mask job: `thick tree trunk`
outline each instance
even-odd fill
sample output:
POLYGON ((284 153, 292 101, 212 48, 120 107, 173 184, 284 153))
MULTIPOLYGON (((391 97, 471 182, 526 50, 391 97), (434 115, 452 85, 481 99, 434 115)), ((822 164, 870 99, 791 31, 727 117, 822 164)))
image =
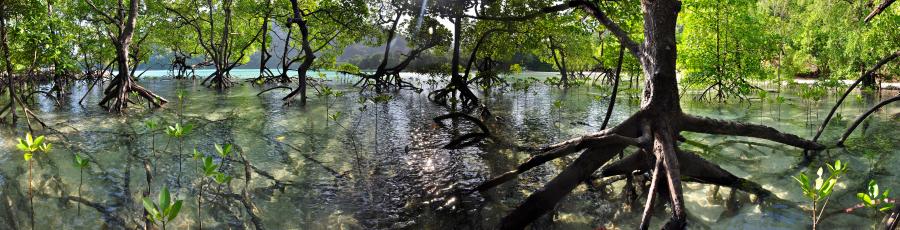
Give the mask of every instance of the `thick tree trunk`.
POLYGON ((259 76, 263 77, 267 75, 271 76, 271 72, 267 67, 268 60, 270 59, 271 55, 267 46, 267 42, 269 30, 269 21, 271 12, 270 5, 272 0, 266 0, 266 13, 263 18, 261 37, 260 59, 259 76))
POLYGON ((644 45, 637 45, 618 25, 614 23, 592 2, 575 0, 564 3, 571 7, 580 7, 589 13, 617 37, 623 46, 640 60, 646 80, 641 102, 641 109, 619 125, 539 149, 540 154, 520 165, 518 169, 485 182, 476 190, 483 191, 513 178, 520 173, 544 162, 570 154, 581 152, 580 156, 540 190, 536 191, 501 221, 501 229, 522 229, 535 219, 550 211, 558 202, 580 183, 589 179, 596 170, 627 146, 635 146, 641 149, 637 155, 632 155, 612 164, 609 168, 628 173, 636 169, 653 175, 641 227, 645 229, 649 226, 654 200, 658 198, 669 202, 672 218, 663 225, 663 229, 684 229, 686 225, 686 213, 681 185, 683 177, 692 181, 730 186, 760 194, 770 194, 758 186, 748 186, 745 181, 698 157, 684 153, 678 150, 676 141, 681 131, 763 138, 805 149, 821 150, 823 145, 764 126, 696 117, 684 114, 680 107, 675 68, 677 55, 675 37, 677 15, 681 7, 680 1, 666 0, 641 0, 644 22, 644 45))
POLYGON ((16 109, 16 97, 13 72, 12 65, 9 52, 9 48, 7 34, 7 27, 6 0, 0 0, 0 48, 3 53, 4 69, 4 74, 7 80, 6 85, 9 98, 9 103, 4 109, 0 109, 0 116, 8 112, 10 116, 12 124, 15 124, 17 120, 16 109))
MULTIPOLYGON (((105 96, 98 105, 106 107, 108 111, 122 113, 127 107, 128 103, 133 103, 128 97, 130 92, 135 92, 152 104, 158 107, 168 102, 165 99, 138 85, 133 80, 131 74, 129 51, 134 33, 136 21, 138 14, 139 0, 132 0, 129 5, 127 18, 121 18, 116 21, 117 25, 121 29, 115 41, 117 66, 118 72, 105 91, 105 96)), ((124 15, 125 9, 120 7, 118 10, 120 15, 124 15)))
POLYGON ((310 45, 310 37, 307 23, 302 16, 297 0, 291 0, 293 13, 293 17, 289 19, 289 25, 296 24, 300 30, 301 34, 302 44, 301 44, 304 57, 303 56, 303 61, 297 71, 299 79, 299 86, 282 99, 287 105, 291 102, 295 96, 299 94, 301 103, 301 105, 305 105, 307 100, 306 90, 307 86, 307 72, 316 57, 314 52, 310 45))

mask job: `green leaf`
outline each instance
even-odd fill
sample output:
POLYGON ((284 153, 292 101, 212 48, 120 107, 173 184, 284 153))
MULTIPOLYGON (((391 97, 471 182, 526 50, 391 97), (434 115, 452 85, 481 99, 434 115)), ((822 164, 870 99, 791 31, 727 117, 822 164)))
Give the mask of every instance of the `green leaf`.
POLYGON ((45 136, 41 135, 42 136, 38 136, 34 141, 34 145, 37 146, 41 145, 43 142, 45 138, 45 136))
POLYGON ((146 197, 145 197, 141 200, 144 202, 142 202, 144 207, 148 212, 151 217, 154 216, 159 216, 159 213, 156 207, 150 199, 146 197))
POLYGON ((182 206, 182 200, 178 200, 171 206, 171 210, 170 210, 166 213, 168 214, 167 221, 171 221, 176 218, 179 213, 182 206))
POLYGON ((159 209, 164 211, 164 210, 168 209, 168 208, 170 204, 170 195, 169 191, 167 187, 163 187, 158 197, 159 207, 159 209))
POLYGON ((21 139, 19 139, 20 143, 15 146, 20 150, 24 152, 26 152, 30 151, 28 147, 29 146, 27 146, 23 143, 21 143, 21 139))
POLYGON ((25 153, 23 156, 25 161, 30 161, 32 159, 33 155, 32 153, 25 153))
POLYGON ((873 196, 878 196, 880 192, 879 189, 878 184, 874 181, 876 180, 870 180, 869 185, 869 194, 871 194, 873 196))
POLYGON ((33 139, 31 133, 27 133, 26 136, 26 145, 30 147, 33 146, 34 146, 33 143, 33 139))

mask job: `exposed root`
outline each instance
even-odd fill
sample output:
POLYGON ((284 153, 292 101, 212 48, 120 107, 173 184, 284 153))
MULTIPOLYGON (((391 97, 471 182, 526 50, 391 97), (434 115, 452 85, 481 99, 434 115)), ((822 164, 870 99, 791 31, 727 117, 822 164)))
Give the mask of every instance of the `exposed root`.
POLYGON ((501 221, 501 229, 522 229, 538 217, 552 209, 558 201, 594 172, 627 146, 637 146, 641 150, 610 164, 600 172, 600 176, 627 176, 636 171, 650 172, 652 177, 642 217, 641 229, 647 229, 650 224, 651 215, 654 204, 659 197, 671 204, 672 217, 664 224, 664 229, 684 229, 687 219, 682 188, 682 181, 686 181, 725 186, 755 194, 761 198, 770 198, 778 200, 772 193, 755 183, 737 177, 718 166, 692 153, 679 150, 676 146, 676 141, 684 139, 676 133, 684 131, 755 137, 771 140, 806 149, 823 149, 823 145, 790 134, 782 133, 770 127, 676 114, 672 116, 648 115, 653 112, 642 110, 618 126, 596 133, 587 135, 542 148, 543 154, 533 157, 514 170, 487 181, 476 188, 477 191, 484 191, 515 178, 520 173, 557 158, 576 152, 585 150, 580 156, 540 190, 536 191, 501 221))
POLYGON ((129 94, 133 92, 137 93, 141 97, 145 99, 149 103, 156 107, 160 107, 168 102, 167 100, 144 88, 136 83, 127 74, 121 74, 115 79, 114 79, 104 92, 106 96, 98 104, 111 112, 124 112, 124 111, 129 103, 129 94))
POLYGON ((91 201, 81 197, 75 196, 67 196, 58 198, 66 202, 70 201, 80 203, 84 205, 92 208, 103 215, 103 219, 108 226, 106 227, 121 228, 125 228, 125 220, 120 217, 112 212, 117 209, 107 207, 102 204, 91 201))
POLYGON ((729 121, 707 118, 686 115, 681 118, 682 123, 680 128, 684 131, 713 134, 754 137, 773 141, 804 149, 815 150, 820 150, 825 149, 825 146, 814 141, 807 140, 795 135, 781 132, 768 126, 729 121))
POLYGON ((271 87, 273 88, 266 89, 258 93, 256 96, 259 96, 267 92, 278 89, 283 89, 292 90, 292 88, 287 86, 277 86, 275 87, 271 87))
POLYGON ((454 112, 433 118, 434 122, 441 126, 443 126, 442 120, 453 119, 457 119, 457 118, 466 120, 476 125, 480 128, 481 132, 475 132, 462 135, 457 137, 452 140, 447 144, 442 147, 445 149, 458 149, 470 146, 475 144, 486 138, 491 137, 490 131, 484 123, 478 119, 467 114, 459 112, 454 112))
POLYGON ((866 118, 879 109, 884 106, 893 102, 900 100, 900 94, 891 98, 885 100, 874 106, 868 110, 862 115, 857 118, 848 129, 844 132, 839 140, 835 145, 843 147, 844 143, 849 136, 866 118))

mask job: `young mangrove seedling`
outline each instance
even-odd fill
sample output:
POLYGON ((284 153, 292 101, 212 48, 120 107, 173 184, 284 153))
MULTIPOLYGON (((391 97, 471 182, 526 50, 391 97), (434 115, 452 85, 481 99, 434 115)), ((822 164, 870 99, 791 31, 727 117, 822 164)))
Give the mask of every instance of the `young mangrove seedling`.
POLYGON ((148 130, 148 135, 150 135, 151 139, 151 153, 153 153, 154 157, 156 156, 155 145, 155 135, 154 130, 158 127, 158 123, 154 120, 148 120, 144 122, 145 126, 148 130))
POLYGON ((877 212, 888 212, 894 207, 894 203, 888 201, 890 193, 890 189, 886 189, 885 191, 881 192, 877 183, 875 180, 870 180, 867 187, 867 191, 863 192, 857 193, 857 197, 862 203, 866 207, 872 210, 876 215, 872 216, 877 217, 877 212))
POLYGON ((560 99, 553 101, 553 106, 555 109, 557 113, 556 121, 557 135, 557 139, 561 133, 561 112, 563 105, 563 101, 560 99))
POLYGON ((328 125, 328 118, 330 118, 331 112, 330 114, 330 109, 333 105, 333 101, 329 100, 330 97, 337 98, 341 98, 344 94, 344 92, 334 90, 331 88, 327 86, 323 86, 322 90, 317 95, 324 98, 326 105, 326 128, 328 125))
POLYGON ((156 204, 149 198, 145 196, 142 200, 145 209, 149 213, 147 217, 153 224, 160 226, 162 230, 165 230, 168 224, 176 218, 180 211, 182 206, 182 200, 175 200, 173 203, 170 199, 170 195, 168 187, 164 186, 158 196, 156 204))
POLYGON ((193 128, 193 124, 187 124, 183 126, 179 123, 177 123, 173 126, 168 126, 165 132, 172 138, 177 139, 179 142, 178 152, 176 152, 179 163, 179 173, 177 179, 177 183, 180 187, 181 183, 180 182, 182 171, 182 163, 183 161, 181 156, 184 144, 184 140, 187 135, 191 132, 193 128))
POLYGON ((34 228, 34 213, 33 190, 33 164, 34 154, 38 152, 49 153, 53 146, 49 143, 43 143, 45 138, 43 135, 33 138, 31 133, 26 133, 25 139, 18 138, 17 148, 23 152, 24 160, 28 162, 28 192, 30 208, 30 221, 32 229, 34 228))
MULTIPOLYGON (((375 107, 374 112, 375 113, 374 120, 374 130, 375 140, 374 138, 375 144, 375 152, 377 155, 378 149, 378 129, 379 131, 378 122, 378 109, 379 108, 375 107)), ((385 94, 379 94, 371 99, 372 102, 376 104, 385 104, 389 102, 393 97, 391 95, 385 94)))
POLYGON ((840 177, 848 171, 848 165, 843 163, 839 159, 833 164, 826 164, 831 174, 824 178, 823 168, 819 167, 816 173, 817 178, 813 181, 804 173, 799 174, 798 176, 793 178, 799 183, 805 197, 812 202, 812 228, 815 230, 827 205, 835 185, 840 177))
MULTIPOLYGON (((79 175, 78 196, 82 198, 82 193, 83 175, 84 171, 89 165, 89 160, 85 158, 82 158, 80 154, 75 154, 74 157, 74 165, 78 168, 80 172, 79 175)), ((77 206, 77 215, 80 216, 80 203, 78 203, 77 206)))

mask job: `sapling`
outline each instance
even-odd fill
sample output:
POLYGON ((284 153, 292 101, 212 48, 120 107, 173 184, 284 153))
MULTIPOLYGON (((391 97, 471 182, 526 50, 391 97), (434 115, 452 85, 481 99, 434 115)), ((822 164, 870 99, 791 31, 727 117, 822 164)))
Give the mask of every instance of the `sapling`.
POLYGON ((26 133, 26 139, 18 138, 17 148, 23 152, 24 160, 28 162, 28 192, 30 207, 30 218, 31 228, 34 229, 34 213, 33 190, 33 159, 35 153, 39 152, 48 153, 51 151, 52 147, 51 143, 43 143, 45 138, 43 135, 33 138, 31 133, 26 133))
MULTIPOLYGON (((82 158, 80 155, 76 154, 74 156, 74 165, 78 168, 80 172, 79 175, 78 196, 82 198, 83 171, 89 166, 89 160, 85 158, 82 158)), ((77 206, 77 215, 80 216, 80 203, 78 203, 77 206)))
POLYGON ((831 196, 834 187, 840 177, 848 171, 848 165, 843 163, 839 159, 833 164, 826 164, 830 173, 827 177, 823 177, 823 168, 819 167, 816 173, 817 177, 814 181, 810 181, 810 178, 804 172, 793 178, 799 183, 805 197, 811 201, 812 201, 812 228, 815 230, 819 222, 831 196), (821 201, 821 206, 819 205, 821 201))
POLYGON ((197 199, 198 205, 197 211, 198 217, 198 223, 202 229, 202 220, 201 216, 203 191, 206 183, 206 177, 210 177, 219 184, 230 182, 231 178, 230 176, 226 176, 222 173, 218 172, 217 169, 221 168, 225 161, 230 155, 232 151, 232 144, 225 144, 224 147, 214 143, 214 147, 218 156, 220 156, 221 160, 219 164, 215 164, 212 156, 204 156, 195 149, 193 155, 194 159, 202 161, 203 166, 199 169, 203 172, 203 176, 200 180, 200 186, 197 199))
POLYGON ((558 99, 553 102, 553 106, 555 109, 557 113, 556 121, 557 137, 558 138, 561 132, 561 110, 563 106, 563 101, 558 99))
POLYGON ((193 125, 187 124, 183 126, 179 123, 177 123, 173 126, 168 126, 166 130, 166 134, 173 138, 178 139, 179 143, 178 151, 177 153, 177 157, 179 161, 179 174, 177 178, 177 183, 180 187, 180 183, 182 168, 182 161, 183 161, 181 156, 183 148, 184 142, 184 138, 193 130, 193 125))
MULTIPOLYGON (((378 123, 378 107, 375 107, 374 112, 375 114, 374 119, 375 151, 377 155, 378 149, 378 128, 379 130, 378 123)), ((390 101, 393 97, 390 95, 385 94, 381 94, 377 96, 376 96, 371 99, 372 102, 376 104, 385 104, 390 101)), ((453 99, 452 97, 451 100, 453 99)))
POLYGON ((887 212, 894 208, 894 203, 888 201, 890 193, 890 189, 886 189, 885 191, 881 192, 877 183, 875 180, 870 180, 867 187, 867 191, 863 192, 857 193, 857 197, 862 203, 865 207, 871 209, 876 217, 878 212, 887 212))
POLYGON ((338 98, 343 96, 344 94, 343 92, 337 91, 327 86, 323 86, 321 90, 316 96, 323 97, 323 98, 326 104, 326 108, 325 106, 326 112, 326 126, 328 125, 327 120, 329 118, 330 114, 330 109, 333 103, 333 102, 328 99, 331 97, 338 98))
POLYGON ((155 145, 155 135, 154 130, 158 127, 158 123, 154 120, 148 120, 144 122, 145 126, 148 130, 148 134, 150 135, 151 139, 151 152, 153 153, 154 157, 156 156, 155 145))
POLYGON ((153 201, 146 196, 142 200, 143 205, 148 214, 147 218, 154 224, 160 226, 164 230, 166 229, 168 223, 169 223, 175 219, 179 213, 182 206, 182 200, 171 201, 168 187, 164 186, 161 191, 157 199, 157 203, 153 203, 153 201))

